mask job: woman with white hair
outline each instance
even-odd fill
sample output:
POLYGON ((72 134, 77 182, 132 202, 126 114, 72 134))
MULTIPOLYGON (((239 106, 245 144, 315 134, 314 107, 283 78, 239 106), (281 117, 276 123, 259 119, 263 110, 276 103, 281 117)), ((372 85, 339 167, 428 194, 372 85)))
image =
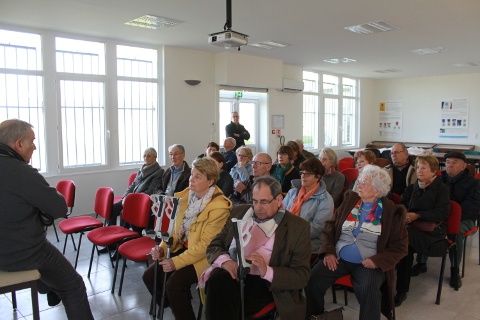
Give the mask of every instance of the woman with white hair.
POLYGON ((367 165, 359 177, 359 183, 358 192, 347 191, 343 202, 330 220, 326 221, 323 233, 323 241, 319 254, 320 259, 312 269, 309 283, 305 290, 307 299, 307 319, 319 319, 318 315, 324 314, 324 297, 326 292, 338 278, 350 274, 355 294, 360 305, 360 314, 359 319, 364 320, 380 319, 382 312, 388 319, 392 319, 394 275, 395 266, 408 252, 408 239, 405 224, 405 207, 396 205, 385 197, 390 189, 390 178, 387 172, 376 166, 367 165), (387 285, 382 287, 385 280, 387 285))

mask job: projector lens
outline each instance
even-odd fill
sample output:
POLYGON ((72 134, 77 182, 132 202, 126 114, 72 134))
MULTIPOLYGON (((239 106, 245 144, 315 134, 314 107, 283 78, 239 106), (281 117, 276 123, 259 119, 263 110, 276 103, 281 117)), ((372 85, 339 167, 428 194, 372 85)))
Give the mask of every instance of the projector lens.
POLYGON ((212 36, 212 42, 216 42, 217 40, 217 36, 212 36))

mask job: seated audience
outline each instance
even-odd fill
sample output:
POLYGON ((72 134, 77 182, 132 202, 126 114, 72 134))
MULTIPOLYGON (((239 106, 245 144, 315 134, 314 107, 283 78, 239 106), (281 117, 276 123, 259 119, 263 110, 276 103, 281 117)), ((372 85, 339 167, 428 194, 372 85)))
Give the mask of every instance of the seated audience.
MULTIPOLYGON (((117 217, 121 215, 123 208, 123 203, 127 195, 131 193, 144 193, 149 195, 153 194, 157 187, 162 184, 163 175, 165 170, 161 168, 157 161, 157 151, 153 148, 147 148, 144 152, 143 159, 144 157, 144 163, 138 172, 136 177, 132 184, 127 189, 123 195, 122 199, 112 205, 111 213, 107 225, 117 225, 117 217)), ((141 228, 139 228, 132 226, 133 231, 141 232, 141 228)), ((128 228, 129 227, 123 220, 121 224, 128 228)), ((100 251, 103 252, 107 252, 105 248, 100 251)))
POLYGON ((216 160, 220 170, 220 175, 218 180, 216 184, 222 191, 225 196, 225 197, 229 197, 233 192, 234 188, 233 182, 233 178, 230 175, 230 174, 223 170, 221 169, 224 165, 225 159, 224 155, 220 152, 218 151, 214 151, 210 153, 207 155, 215 160, 216 160))
POLYGON ((191 170, 187 163, 184 159, 186 155, 183 145, 175 144, 169 147, 169 157, 172 164, 164 173, 162 182, 157 188, 154 194, 159 194, 163 195, 172 196, 176 193, 182 191, 188 187, 191 170))
POLYGON ((319 315, 324 313, 325 296, 326 292, 338 278, 350 274, 356 297, 360 305, 359 320, 379 320, 382 312, 388 319, 392 319, 392 297, 395 266, 407 253, 408 239, 404 221, 405 217, 405 208, 396 205, 390 200, 385 197, 389 191, 390 179, 387 173, 377 166, 367 165, 359 177, 359 183, 358 192, 347 191, 343 203, 333 215, 331 220, 326 221, 323 233, 323 243, 319 254, 320 260, 314 265, 309 283, 305 291, 307 299, 307 317, 319 315))
POLYGON ((234 184, 235 186, 238 182, 245 181, 253 174, 252 168, 252 164, 251 159, 252 161, 253 155, 252 150, 247 147, 243 146, 236 149, 237 162, 230 171, 230 174, 234 180, 234 184))
POLYGON ((323 177, 327 190, 333 198, 335 207, 339 206, 344 187, 346 187, 347 180, 345 176, 341 173, 335 170, 338 166, 337 156, 335 151, 330 148, 325 148, 320 151, 319 155, 319 160, 320 160, 325 169, 325 174, 323 177))
POLYGON ((232 201, 234 206, 240 204, 252 204, 252 196, 253 184, 255 180, 259 177, 266 176, 270 175, 270 170, 272 166, 272 158, 268 154, 264 153, 259 153, 255 155, 252 161, 252 167, 253 175, 249 177, 249 180, 241 181, 236 184, 234 193, 229 197, 232 201))
POLYGON ((298 145, 295 141, 288 141, 286 145, 291 146, 294 152, 294 155, 291 161, 292 164, 297 168, 299 168, 300 164, 304 161, 306 160, 306 159, 300 151, 300 149, 298 145))
POLYGON ((322 232, 324 228, 325 222, 331 218, 334 210, 333 200, 329 193, 326 191, 326 187, 322 180, 325 170, 320 161, 316 158, 311 158, 300 164, 300 173, 301 179, 292 180, 292 184, 294 188, 289 190, 287 195, 283 201, 286 209, 292 213, 304 219, 311 224, 310 235, 312 246, 312 258, 315 258, 319 251, 322 243, 322 232))
MULTIPOLYGON (((364 167, 368 164, 375 165, 376 161, 376 157, 374 153, 370 150, 361 150, 354 153, 354 159, 356 166, 357 170, 358 170, 360 174, 362 172, 364 167)), ((348 189, 357 192, 358 190, 358 179, 354 179, 351 183, 348 189)))
MULTIPOLYGON (((239 205, 232 210, 231 217, 239 219, 253 219, 253 225, 250 230, 252 237, 248 245, 244 247, 245 258, 252 261, 249 273, 244 282, 244 306, 245 316, 249 317, 259 311, 270 302, 274 301, 279 315, 282 320, 294 320, 303 319, 305 315, 305 299, 302 292, 308 281, 310 274, 309 260, 311 249, 309 223, 285 210, 279 209, 282 204, 281 185, 273 177, 265 176, 257 179, 253 187, 253 205, 239 205)), ((231 221, 229 218, 224 228, 212 241, 207 249, 208 262, 213 266, 202 275, 199 286, 206 282, 206 293, 207 297, 206 312, 206 319, 213 320, 242 320, 240 314, 241 300, 237 273, 238 265, 235 253, 234 234, 231 221)))
POLYGON ((202 158, 207 156, 211 153, 215 151, 220 151, 220 146, 215 142, 209 142, 207 145, 206 149, 204 154, 199 155, 197 158, 202 158))
POLYGON ((389 174, 392 181, 391 190, 392 193, 395 193, 401 196, 408 185, 414 184, 417 178, 416 173, 413 162, 408 156, 408 151, 406 147, 403 143, 399 143, 392 146, 391 152, 392 164, 388 165, 384 168, 389 174))
POLYGON ((300 139, 295 139, 294 141, 296 142, 300 149, 300 154, 301 152, 306 159, 314 158, 315 156, 314 154, 304 149, 304 145, 302 140, 300 139))
POLYGON ((224 141, 224 151, 223 153, 225 157, 225 164, 223 168, 223 170, 227 172, 228 173, 230 173, 230 171, 237 162, 237 159, 236 154, 234 150, 236 143, 235 139, 231 137, 227 137, 224 141))
POLYGON ((406 207, 408 212, 405 221, 407 225, 409 244, 408 251, 408 255, 401 260, 397 266, 397 278, 395 302, 396 306, 400 306, 407 297, 409 287, 412 268, 414 252, 422 253, 434 257, 439 257, 444 255, 447 249, 447 243, 445 239, 447 232, 447 219, 449 215, 450 205, 449 189, 436 174, 439 167, 438 160, 433 156, 418 156, 415 163, 417 180, 414 184, 408 186, 404 192, 400 203, 406 207), (427 231, 426 227, 431 227, 432 231, 427 231))
POLYGON ((270 175, 274 177, 282 186, 282 193, 285 197, 287 193, 292 187, 291 181, 295 179, 300 179, 300 175, 298 169, 292 165, 291 161, 294 155, 293 149, 290 146, 284 145, 277 148, 277 159, 278 163, 274 164, 270 170, 270 175))
MULTIPOLYGON (((189 180, 189 187, 181 192, 175 194, 176 197, 182 198, 177 218, 174 226, 173 243, 171 247, 171 259, 164 260, 167 248, 164 242, 158 250, 152 249, 152 259, 157 260, 162 260, 151 265, 143 274, 143 280, 149 291, 153 294, 154 286, 154 264, 158 262, 157 279, 157 293, 161 292, 165 272, 169 274, 166 286, 166 292, 165 307, 170 306, 176 319, 196 319, 190 300, 190 289, 192 284, 196 283, 202 272, 210 266, 206 258, 206 249, 210 242, 222 229, 230 213, 231 203, 215 185, 220 173, 217 163, 214 159, 206 157, 194 161, 192 165, 192 173, 189 180)), ((161 306, 161 294, 157 294, 157 304, 161 306)))

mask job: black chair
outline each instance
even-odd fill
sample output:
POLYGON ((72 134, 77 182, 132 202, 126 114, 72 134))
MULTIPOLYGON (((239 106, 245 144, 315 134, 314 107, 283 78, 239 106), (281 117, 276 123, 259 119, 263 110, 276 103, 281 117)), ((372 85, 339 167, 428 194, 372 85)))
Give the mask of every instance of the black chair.
POLYGON ((365 150, 369 150, 373 152, 377 158, 381 158, 381 156, 380 151, 376 148, 365 148, 365 150))
POLYGON ((382 150, 381 157, 382 158, 386 159, 390 161, 390 163, 392 163, 391 154, 391 150, 384 150, 383 152, 382 150))

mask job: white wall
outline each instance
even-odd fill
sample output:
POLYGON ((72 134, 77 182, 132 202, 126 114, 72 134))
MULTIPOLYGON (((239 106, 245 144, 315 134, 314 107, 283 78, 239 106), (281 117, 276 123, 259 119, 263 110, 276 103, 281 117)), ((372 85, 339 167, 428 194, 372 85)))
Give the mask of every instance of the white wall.
MULTIPOLYGON (((372 115, 375 123, 379 122, 378 105, 381 102, 398 100, 403 102, 403 142, 427 142, 477 145, 475 149, 479 150, 480 140, 474 137, 474 133, 480 133, 480 73, 476 74, 464 74, 428 77, 409 78, 386 80, 374 80, 374 89, 373 99, 374 111, 372 115), (456 99, 469 99, 469 131, 467 139, 439 138, 440 108, 441 101, 450 101, 456 99)), ((387 140, 378 136, 378 130, 374 131, 371 139, 387 140)))

